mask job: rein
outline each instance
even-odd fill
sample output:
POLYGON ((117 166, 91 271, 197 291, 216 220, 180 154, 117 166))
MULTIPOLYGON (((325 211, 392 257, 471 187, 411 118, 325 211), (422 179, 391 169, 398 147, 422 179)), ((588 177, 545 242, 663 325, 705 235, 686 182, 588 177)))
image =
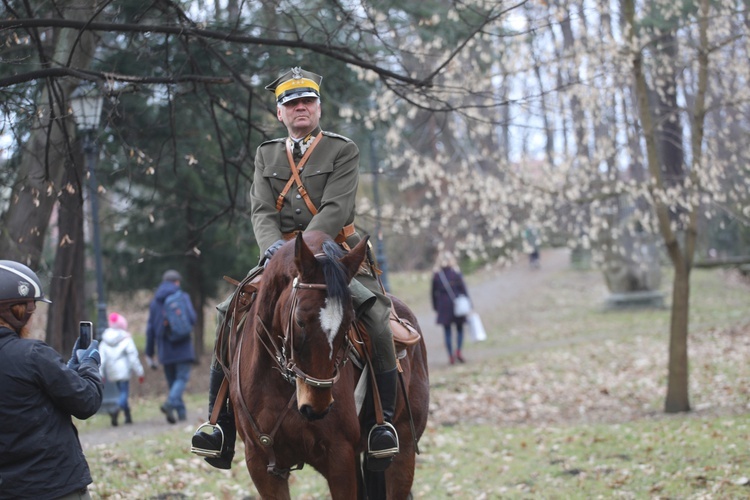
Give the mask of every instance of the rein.
POLYGON ((311 284, 300 282, 298 277, 295 277, 292 286, 290 311, 281 348, 274 342, 272 334, 259 315, 255 318, 261 326, 266 338, 259 333, 258 338, 277 365, 277 369, 281 372, 283 378, 295 386, 297 377, 306 384, 318 388, 330 388, 340 379, 340 368, 347 362, 352 346, 347 336, 343 349, 343 353, 337 357, 337 362, 334 368, 334 373, 332 377, 323 379, 316 378, 309 375, 298 366, 294 357, 294 335, 292 334, 294 326, 293 312, 298 302, 297 289, 326 291, 328 287, 324 284, 311 284), (290 345, 290 354, 288 360, 285 348, 287 341, 290 345))
MULTIPOLYGON (((311 284, 300 282, 299 277, 295 277, 292 284, 291 300, 289 316, 280 348, 273 340, 272 334, 259 315, 255 316, 257 321, 262 328, 262 332, 255 328, 258 339, 275 362, 284 380, 295 386, 297 378, 301 379, 305 384, 318 388, 330 388, 340 379, 340 368, 346 364, 353 349, 347 334, 344 346, 340 347, 341 356, 337 356, 337 361, 334 368, 334 374, 331 378, 321 379, 311 377, 298 366, 294 358, 294 337, 293 332, 294 324, 293 313, 299 300, 296 292, 301 289, 310 290, 327 291, 327 286, 323 284, 311 284), (288 360, 285 347, 288 341, 290 345, 290 354, 288 360)), ((241 407, 249 421, 259 443, 266 448, 269 459, 267 470, 270 474, 286 479, 291 471, 302 469, 303 463, 298 463, 293 468, 281 469, 276 466, 276 460, 273 448, 274 442, 274 437, 287 413, 292 407, 296 398, 296 392, 293 392, 291 398, 279 416, 271 432, 267 434, 262 432, 253 418, 242 394, 241 387, 240 367, 242 363, 238 363, 235 373, 241 407)), ((240 335, 237 352, 241 354, 244 335, 240 335)))

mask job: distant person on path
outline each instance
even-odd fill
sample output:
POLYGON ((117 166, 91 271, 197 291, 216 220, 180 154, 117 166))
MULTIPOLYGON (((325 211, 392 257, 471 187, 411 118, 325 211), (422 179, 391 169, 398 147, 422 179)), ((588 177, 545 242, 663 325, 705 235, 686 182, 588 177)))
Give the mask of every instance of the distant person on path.
POLYGON ((465 362, 461 351, 463 343, 466 316, 456 316, 454 312, 454 304, 455 298, 461 295, 468 296, 467 288, 457 262, 452 253, 447 251, 441 251, 438 256, 433 271, 431 291, 433 309, 437 312, 437 323, 443 326, 445 343, 450 365, 457 361, 461 363, 465 362), (453 350, 452 335, 452 325, 456 326, 456 338, 455 351, 453 350))
POLYGON ((170 339, 169 330, 165 308, 165 301, 172 295, 179 291, 185 296, 183 313, 191 326, 195 324, 197 316, 189 297, 180 287, 181 275, 177 270, 168 270, 163 273, 162 281, 155 292, 154 297, 150 304, 149 315, 146 332, 147 336, 146 354, 149 365, 153 368, 157 367, 154 355, 158 350, 158 359, 163 367, 169 390, 167 401, 159 407, 169 423, 174 424, 178 420, 183 421, 187 420, 187 412, 183 399, 183 395, 190 377, 192 366, 195 359, 194 349, 191 335, 175 341, 170 339))
POLYGON ((92 498, 87 489, 92 479, 72 418, 87 419, 98 411, 102 402, 103 386, 99 371, 100 360, 96 340, 92 340, 88 349, 79 349, 77 340, 71 359, 66 363, 57 351, 42 341, 30 338, 30 325, 38 301, 50 303, 44 296, 41 284, 36 274, 23 264, 7 260, 0 261, 0 499, 20 498, 73 500, 92 498))
POLYGON ((125 424, 131 424, 132 420, 129 401, 130 376, 137 376, 140 384, 144 382, 144 372, 137 349, 131 335, 127 330, 128 326, 126 318, 116 312, 112 312, 109 316, 109 328, 104 330, 100 346, 101 360, 102 358, 101 373, 105 380, 115 383, 119 392, 118 409, 110 414, 112 426, 117 426, 119 413, 123 411, 125 424))
POLYGON ((532 269, 539 269, 540 267, 539 236, 538 231, 528 226, 525 230, 525 238, 529 248, 529 264, 532 269))

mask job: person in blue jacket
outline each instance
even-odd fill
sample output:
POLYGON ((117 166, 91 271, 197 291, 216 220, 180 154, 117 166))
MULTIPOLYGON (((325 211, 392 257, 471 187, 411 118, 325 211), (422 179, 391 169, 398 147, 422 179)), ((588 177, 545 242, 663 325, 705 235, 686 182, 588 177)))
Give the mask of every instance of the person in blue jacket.
MULTIPOLYGON (((169 423, 173 424, 187 419, 187 411, 183 399, 183 395, 190 377, 191 370, 195 359, 194 349, 191 335, 177 342, 170 341, 165 334, 165 325, 164 302, 167 297, 180 289, 181 276, 178 271, 170 269, 164 272, 161 283, 156 290, 150 305, 146 333, 147 337, 146 354, 148 363, 154 370, 158 366, 153 355, 158 351, 158 360, 163 367, 169 390, 166 402, 162 404, 160 408, 169 423)), ((185 301, 187 315, 193 326, 198 318, 190 300, 185 301)))
POLYGON ((67 500, 91 499, 87 486, 93 481, 72 418, 86 419, 94 415, 101 406, 103 387, 99 372, 98 342, 94 339, 87 349, 78 349, 77 341, 71 359, 66 363, 57 351, 42 341, 30 338, 30 324, 38 301, 50 303, 45 297, 37 275, 26 266, 14 261, 0 260, 0 499, 62 499, 67 500))

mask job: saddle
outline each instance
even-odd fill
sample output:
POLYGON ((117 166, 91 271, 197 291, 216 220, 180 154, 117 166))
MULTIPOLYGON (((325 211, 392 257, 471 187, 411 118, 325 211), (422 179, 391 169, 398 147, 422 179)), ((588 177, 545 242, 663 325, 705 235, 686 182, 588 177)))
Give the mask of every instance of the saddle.
MULTIPOLYGON (((406 319, 399 317, 392 306, 390 317, 390 323, 396 355, 396 362, 405 403, 409 418, 409 423, 414 439, 415 450, 418 455, 419 450, 411 407, 402 376, 403 370, 400 360, 406 357, 406 349, 420 342, 422 336, 411 323, 406 319)), ((234 321, 235 329, 229 333, 230 338, 236 337, 242 330, 247 317, 247 313, 251 307, 262 285, 263 267, 258 267, 241 282, 225 275, 223 279, 237 288, 233 311, 227 311, 227 320, 230 314, 237 315, 237 321, 234 321)), ((357 322, 350 327, 348 334, 348 340, 354 351, 350 356, 354 362, 362 367, 368 365, 371 372, 372 348, 366 330, 361 323, 357 322)), ((370 385, 373 392, 374 408, 376 421, 379 425, 383 425, 384 420, 382 407, 375 378, 371 376, 368 384, 363 382, 367 378, 362 378, 355 391, 355 397, 358 412, 360 411, 364 397, 365 385, 370 385)), ((219 392, 221 398, 225 398, 229 380, 225 378, 219 392)), ((215 425, 218 417, 218 409, 221 405, 216 405, 210 419, 210 424, 215 425)), ((219 336, 223 337, 225 332, 223 326, 219 336)), ((222 341, 218 340, 216 350, 222 341)))
MULTIPOLYGON (((398 360, 404 356, 407 348, 416 344, 420 341, 421 335, 408 320, 398 316, 392 307, 390 318, 390 326, 392 331, 395 350, 397 354, 397 362, 400 373, 402 369, 398 360)), ((225 275, 223 279, 238 288, 237 292, 238 296, 237 313, 240 317, 250 308, 258 291, 262 285, 262 268, 259 268, 256 274, 242 283, 225 275)), ((348 333, 349 339, 360 359, 372 354, 370 344, 362 338, 367 333, 363 326, 359 323, 352 326, 348 333), (368 352, 364 353, 367 347, 368 352)))

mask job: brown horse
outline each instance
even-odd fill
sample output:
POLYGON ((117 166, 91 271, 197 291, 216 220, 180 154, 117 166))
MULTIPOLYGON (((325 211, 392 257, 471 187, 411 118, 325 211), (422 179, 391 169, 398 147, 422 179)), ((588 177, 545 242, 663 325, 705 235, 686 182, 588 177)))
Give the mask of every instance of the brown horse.
MULTIPOLYGON (((361 473, 361 457, 366 445, 367 430, 364 426, 367 415, 358 416, 355 398, 355 388, 362 371, 351 358, 352 346, 347 334, 355 318, 349 286, 366 256, 366 238, 346 253, 324 233, 308 232, 282 246, 264 271, 263 284, 250 310, 240 336, 234 340, 230 392, 239 434, 245 445, 246 466, 262 499, 290 499, 288 473, 308 464, 325 477, 333 499, 376 498, 405 499, 411 495, 418 441, 425 427, 428 413, 429 385, 425 344, 423 340, 407 349, 400 363, 403 371, 394 421, 400 440, 400 452, 385 473, 385 492, 367 493, 366 487, 378 473, 361 473)), ((403 303, 394 298, 397 313, 418 328, 416 319, 403 303)))

